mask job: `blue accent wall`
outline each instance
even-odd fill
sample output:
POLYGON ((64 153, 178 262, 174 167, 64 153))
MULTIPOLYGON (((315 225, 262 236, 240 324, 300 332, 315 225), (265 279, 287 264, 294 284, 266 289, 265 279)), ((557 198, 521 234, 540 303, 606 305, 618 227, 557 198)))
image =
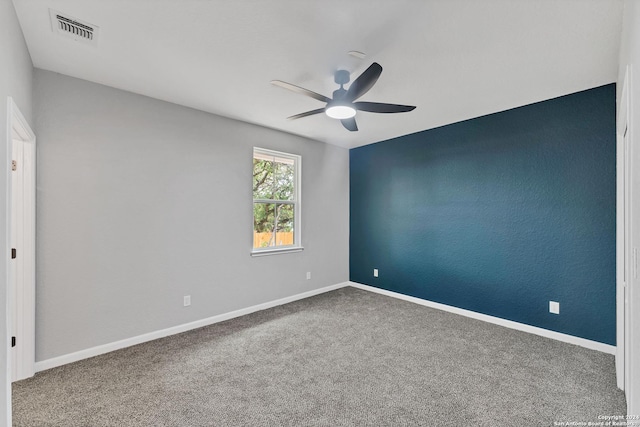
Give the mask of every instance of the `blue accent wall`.
POLYGON ((611 84, 554 99, 350 150, 350 280, 404 294, 608 344, 615 345, 616 175, 615 85, 611 84), (549 300, 560 302, 560 315, 549 314, 549 300), (379 269, 379 278, 373 278, 373 268, 379 269))

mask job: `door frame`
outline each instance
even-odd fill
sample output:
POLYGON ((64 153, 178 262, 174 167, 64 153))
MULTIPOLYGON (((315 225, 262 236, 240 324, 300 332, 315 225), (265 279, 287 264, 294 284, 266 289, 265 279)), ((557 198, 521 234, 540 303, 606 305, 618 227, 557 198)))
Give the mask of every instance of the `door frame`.
POLYGON ((632 155, 629 141, 631 141, 630 102, 629 96, 630 84, 629 80, 630 72, 630 66, 626 67, 616 126, 617 141, 616 158, 617 167, 616 240, 616 358, 615 356, 617 386, 626 392, 627 399, 629 395, 630 368, 629 343, 630 314, 629 309, 629 286, 632 272, 631 265, 632 260, 631 251, 631 177, 632 155))
POLYGON ((23 238, 18 256, 21 257, 22 275, 21 303, 20 307, 15 307, 10 304, 13 299, 12 284, 14 280, 14 272, 11 264, 12 260, 9 255, 6 260, 7 276, 7 321, 8 337, 12 337, 13 323, 13 314, 17 309, 20 335, 17 339, 17 346, 20 350, 15 352, 9 344, 7 348, 7 377, 13 381, 33 376, 35 372, 35 213, 35 198, 36 138, 34 133, 12 98, 8 96, 7 103, 7 158, 9 163, 6 167, 7 173, 7 254, 11 254, 12 244, 11 240, 13 221, 12 215, 13 209, 13 198, 12 189, 16 171, 12 171, 11 162, 14 150, 14 141, 21 144, 24 152, 21 172, 24 185, 24 209, 22 217, 23 238), (16 377, 13 373, 14 354, 18 355, 16 377))

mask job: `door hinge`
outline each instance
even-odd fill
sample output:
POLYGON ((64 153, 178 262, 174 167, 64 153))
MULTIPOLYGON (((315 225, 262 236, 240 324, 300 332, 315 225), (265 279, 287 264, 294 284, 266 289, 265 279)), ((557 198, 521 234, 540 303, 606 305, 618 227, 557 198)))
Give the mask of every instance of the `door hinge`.
POLYGON ((11 338, 11 347, 15 347, 16 345, 16 338, 17 337, 13 336, 11 338))
POLYGON ((12 166, 12 171, 16 171, 17 169, 17 162, 16 160, 12 160, 11 164, 12 166))
POLYGON ((17 252, 16 248, 12 248, 11 251, 11 259, 15 259, 17 256, 17 252))

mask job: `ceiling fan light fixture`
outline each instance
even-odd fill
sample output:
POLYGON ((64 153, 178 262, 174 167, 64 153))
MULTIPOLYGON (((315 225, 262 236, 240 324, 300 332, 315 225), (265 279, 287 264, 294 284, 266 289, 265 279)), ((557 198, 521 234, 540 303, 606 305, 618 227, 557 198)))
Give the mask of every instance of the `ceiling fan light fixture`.
POLYGON ((330 117, 336 119, 346 119, 354 117, 356 114, 356 109, 349 105, 333 105, 326 108, 325 113, 330 117))

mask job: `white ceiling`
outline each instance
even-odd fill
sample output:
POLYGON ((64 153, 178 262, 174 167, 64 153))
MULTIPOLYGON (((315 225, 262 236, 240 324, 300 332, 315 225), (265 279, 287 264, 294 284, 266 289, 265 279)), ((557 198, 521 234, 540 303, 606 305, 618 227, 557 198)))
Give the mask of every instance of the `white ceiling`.
POLYGON ((355 147, 507 109, 614 82, 616 78, 623 4, 615 0, 208 0, 13 0, 35 68, 45 69, 243 121, 253 123, 345 147, 355 147), (351 70, 353 79, 375 61, 385 69, 376 85, 359 100, 416 105, 414 112, 398 114, 357 113, 359 132, 350 132, 323 114, 292 121, 285 117, 324 106, 320 102, 269 84, 272 79, 283 80, 329 96, 338 86, 332 81, 335 69, 351 70), (53 33, 49 16, 49 7, 100 27, 97 47, 88 46, 53 33), (352 49, 368 54, 362 61, 347 54, 352 49))

